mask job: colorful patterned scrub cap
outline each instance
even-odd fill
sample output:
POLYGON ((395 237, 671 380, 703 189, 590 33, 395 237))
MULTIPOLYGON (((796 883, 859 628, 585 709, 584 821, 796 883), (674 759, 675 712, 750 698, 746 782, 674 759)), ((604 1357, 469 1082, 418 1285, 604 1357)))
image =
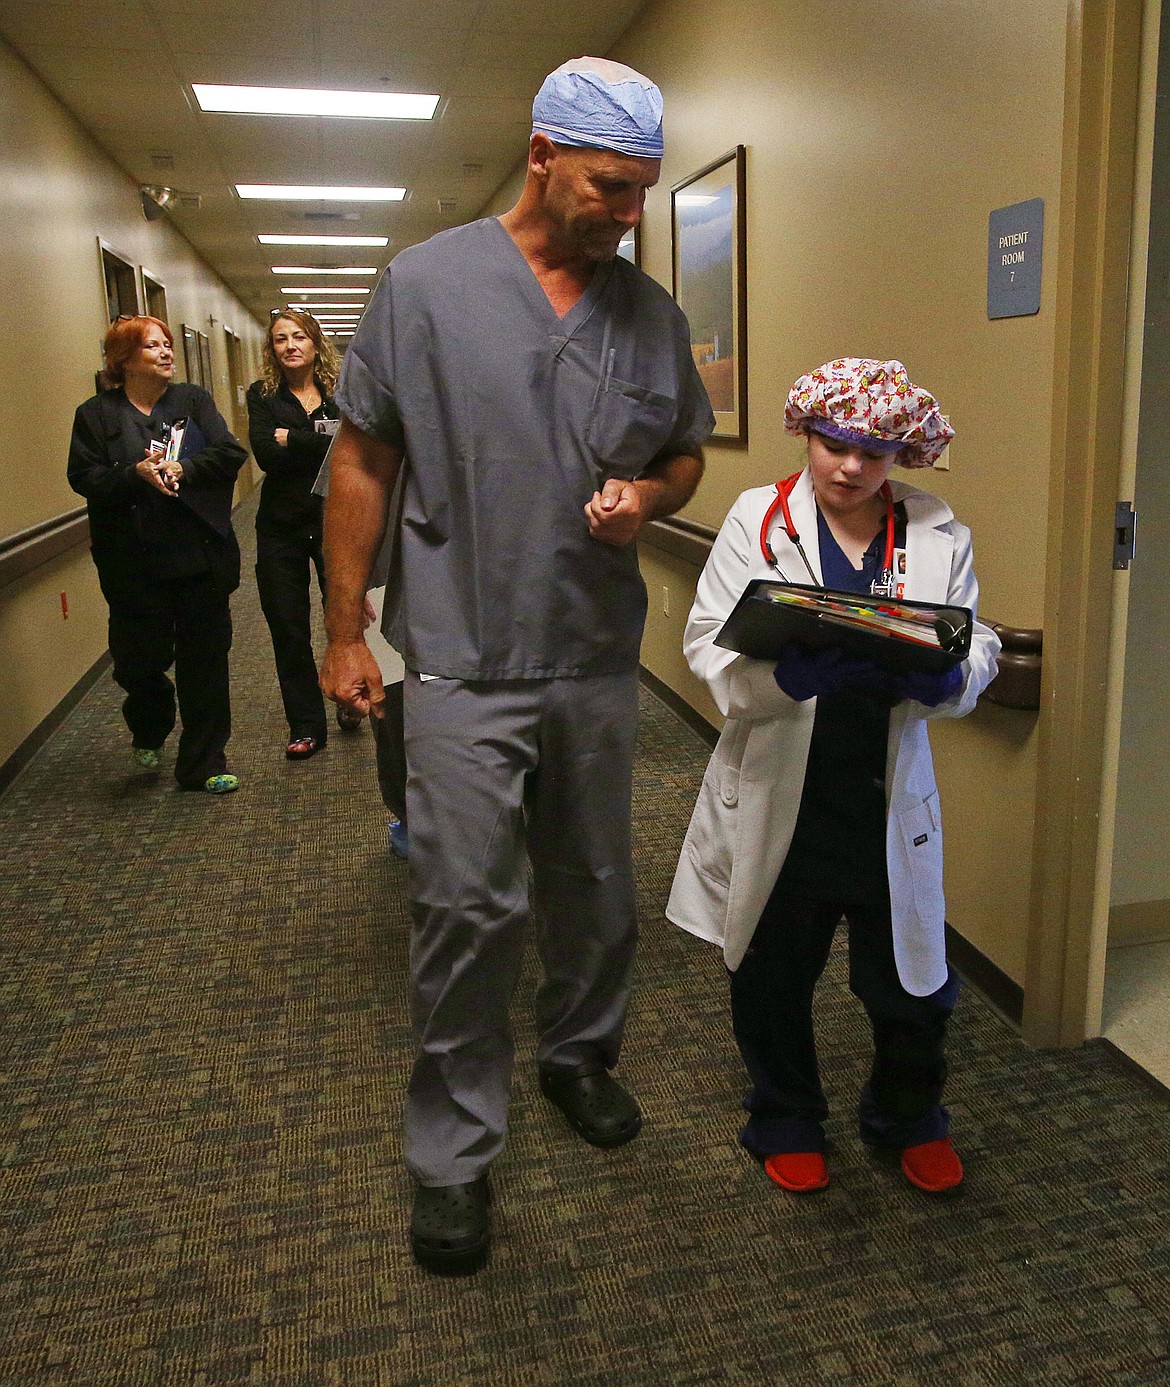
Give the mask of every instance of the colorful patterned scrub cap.
POLYGON ((785 408, 785 431, 798 436, 814 431, 849 442, 903 449, 899 464, 908 468, 933 466, 954 436, 954 430, 940 413, 936 399, 925 390, 912 384, 902 362, 857 358, 836 359, 799 378, 793 386, 785 408))
POLYGON ((649 78, 622 64, 594 57, 580 57, 565 63, 545 79, 533 103, 533 133, 542 133, 558 144, 606 149, 637 157, 662 158, 664 150, 662 130, 663 100, 660 90, 649 78))

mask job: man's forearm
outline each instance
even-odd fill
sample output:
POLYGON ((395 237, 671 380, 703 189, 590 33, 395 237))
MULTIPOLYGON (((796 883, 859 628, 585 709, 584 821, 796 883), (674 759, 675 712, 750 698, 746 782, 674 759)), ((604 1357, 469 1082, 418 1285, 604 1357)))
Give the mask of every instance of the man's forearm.
POLYGON ((695 455, 679 454, 653 462, 637 479, 636 483, 642 495, 642 503, 646 521, 657 519, 673 514, 690 500, 699 485, 705 467, 702 449, 695 455))
POLYGON ((328 495, 325 508, 326 628, 329 641, 361 641, 364 637, 363 600, 368 579, 385 531, 390 498, 403 457, 400 449, 366 435, 344 418, 332 449, 328 495))

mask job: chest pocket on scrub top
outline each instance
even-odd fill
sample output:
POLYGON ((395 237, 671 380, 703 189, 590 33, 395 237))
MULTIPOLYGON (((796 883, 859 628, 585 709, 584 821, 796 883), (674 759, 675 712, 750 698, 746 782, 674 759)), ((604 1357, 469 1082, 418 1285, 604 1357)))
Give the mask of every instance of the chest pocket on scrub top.
POLYGON ((673 431, 677 410, 677 399, 610 375, 603 380, 595 398, 586 440, 606 476, 634 477, 663 449, 673 431))

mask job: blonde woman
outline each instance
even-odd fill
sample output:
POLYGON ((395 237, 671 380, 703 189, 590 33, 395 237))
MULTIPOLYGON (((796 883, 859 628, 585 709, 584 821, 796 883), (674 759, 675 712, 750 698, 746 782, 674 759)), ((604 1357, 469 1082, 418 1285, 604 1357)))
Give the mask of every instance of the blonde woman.
POLYGON ((308 759, 325 745, 327 738, 326 711, 318 681, 311 634, 311 573, 314 568, 324 595, 324 564, 322 550, 322 500, 311 491, 329 446, 338 412, 332 397, 340 366, 340 357, 310 313, 291 309, 273 319, 264 344, 262 378, 251 385, 247 394, 250 446, 258 464, 266 474, 256 521, 257 543, 256 577, 261 604, 270 631, 289 734, 285 752, 288 759, 308 759))

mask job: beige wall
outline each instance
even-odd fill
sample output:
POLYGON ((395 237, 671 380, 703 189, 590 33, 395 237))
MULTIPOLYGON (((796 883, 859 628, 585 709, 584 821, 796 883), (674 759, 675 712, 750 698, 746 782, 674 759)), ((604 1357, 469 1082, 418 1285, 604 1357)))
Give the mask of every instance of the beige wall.
MULTIPOLYGON (((167 222, 146 223, 135 184, 116 167, 13 52, 0 41, 0 284, 0 434, 5 440, 5 484, 0 490, 0 537, 22 530, 82 504, 66 483, 65 468, 73 409, 92 393, 106 321, 97 241, 99 236, 136 265, 143 265, 166 285, 172 329, 184 321, 210 334, 215 393, 220 409, 231 420, 223 328, 225 323, 243 337, 248 370, 256 373, 262 329, 167 222)), ((3 762, 105 650, 105 611, 87 552, 82 548, 0 590, 0 756, 3 762), (61 618, 60 592, 68 592, 70 619, 61 618)))
MULTIPOLYGON (((827 7, 815 0, 713 7, 698 0, 664 0, 648 9, 610 55, 650 73, 665 91, 667 152, 660 184, 649 196, 643 227, 643 267, 670 285, 669 186, 741 142, 747 146, 750 448, 710 447, 706 480, 686 514, 716 527, 741 489, 786 475, 802 464, 801 447, 781 431, 786 390, 798 374, 838 354, 896 357, 941 400, 959 432, 950 472, 909 478, 944 496, 974 532, 984 616, 1013 626, 1042 626, 1054 333, 1055 233, 1060 170, 1066 6, 1058 0, 1005 8, 995 0, 941 6, 934 0, 890 0, 880 13, 858 0, 827 7), (990 210, 1033 197, 1045 198, 1047 237, 1042 311, 1035 317, 989 323, 986 316, 986 235, 990 210)), ((1013 979, 1023 981, 1036 768, 1035 715, 982 708, 964 723, 937 727, 933 735, 947 818, 949 912, 954 925, 1013 979)), ((705 713, 709 704, 677 652, 695 575, 670 557, 642 546, 651 612, 642 656, 646 665, 705 713)))

